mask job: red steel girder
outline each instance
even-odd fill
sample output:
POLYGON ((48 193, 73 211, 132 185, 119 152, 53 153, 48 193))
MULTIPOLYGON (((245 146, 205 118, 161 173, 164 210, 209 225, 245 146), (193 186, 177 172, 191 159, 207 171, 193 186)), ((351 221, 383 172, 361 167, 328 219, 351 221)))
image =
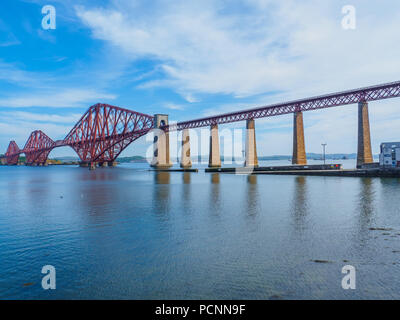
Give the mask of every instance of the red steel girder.
POLYGON ((301 111, 307 111, 357 103, 391 98, 400 97, 400 81, 368 87, 319 96, 260 107, 237 112, 223 114, 219 115, 181 122, 167 126, 163 129, 172 131, 209 126, 213 124, 221 124, 247 120, 252 119, 281 115, 301 111))
POLYGON ((45 164, 47 160, 49 154, 54 147, 56 143, 44 133, 39 130, 32 132, 22 151, 26 154, 26 163, 30 165, 37 164, 45 164))
MULTIPOLYGON (((49 153, 54 148, 69 145, 77 152, 82 161, 91 162, 114 161, 122 151, 131 143, 151 130, 154 123, 153 117, 142 113, 105 104, 96 104, 88 109, 88 110, 69 133, 64 140, 53 141, 41 131, 33 131, 23 150, 19 149, 15 141, 11 141, 5 155, 9 164, 17 164, 19 154, 25 153, 29 164, 35 164, 45 163, 49 153)), ((220 124, 285 114, 301 111, 306 111, 370 101, 400 97, 400 81, 389 83, 315 97, 287 102, 236 112, 182 122, 161 128, 165 130, 179 130, 209 126, 213 124, 220 124)))
POLYGON ((18 161, 20 153, 22 153, 15 141, 11 141, 9 144, 9 145, 5 154, 6 160, 7 158, 7 164, 10 165, 14 165, 18 164, 18 161))
POLYGON ((72 147, 77 153, 82 161, 87 162, 113 162, 123 150, 131 143, 152 129, 153 125, 153 117, 148 115, 106 104, 96 104, 88 109, 88 110, 69 133, 64 140, 64 144, 72 147))

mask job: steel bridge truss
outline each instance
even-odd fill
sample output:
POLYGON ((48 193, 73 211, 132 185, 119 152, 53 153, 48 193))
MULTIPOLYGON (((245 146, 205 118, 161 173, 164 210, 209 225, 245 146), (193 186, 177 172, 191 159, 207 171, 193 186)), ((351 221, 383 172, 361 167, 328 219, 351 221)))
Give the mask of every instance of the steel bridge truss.
POLYGON ((218 124, 222 124, 254 119, 274 116, 303 111, 307 111, 351 104, 391 98, 400 97, 400 81, 390 83, 336 93, 298 100, 265 106, 247 110, 214 116, 176 123, 163 128, 170 131, 197 128, 218 124))
MULTIPOLYGON (((78 122, 63 140, 54 141, 40 130, 32 132, 23 149, 19 149, 15 141, 11 141, 5 155, 8 164, 17 164, 20 153, 25 153, 28 164, 45 164, 48 156, 53 148, 64 146, 70 146, 75 150, 82 162, 113 162, 128 145, 151 130, 155 124, 152 116, 105 104, 96 104, 88 109, 78 122)), ((265 106, 247 110, 176 123, 160 128, 166 131, 189 129, 273 116, 332 107, 357 103, 400 97, 400 81, 388 83, 304 99, 265 106)))
POLYGON ((53 148, 64 146, 70 146, 75 150, 82 162, 113 162, 128 145, 146 133, 153 128, 153 118, 152 116, 121 108, 105 104, 96 104, 88 109, 78 122, 63 140, 54 141, 41 131, 36 131, 32 132, 24 148, 20 150, 15 141, 10 142, 9 146, 5 155, 7 159, 7 164, 17 164, 20 153, 25 153, 26 157, 26 163, 30 165, 38 165, 45 164, 49 154, 53 148))

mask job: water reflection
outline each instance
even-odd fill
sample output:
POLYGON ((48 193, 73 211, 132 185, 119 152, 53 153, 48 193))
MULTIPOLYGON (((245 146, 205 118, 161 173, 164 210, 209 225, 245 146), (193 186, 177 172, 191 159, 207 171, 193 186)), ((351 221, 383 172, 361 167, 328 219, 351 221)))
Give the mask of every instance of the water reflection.
POLYGON ((258 184, 257 183, 257 175, 253 175, 251 174, 247 176, 247 182, 252 185, 258 184))
POLYGON ((219 214, 221 209, 220 188, 220 174, 218 173, 212 173, 211 175, 210 200, 211 198, 210 204, 211 206, 210 211, 214 214, 218 215, 219 214))
POLYGON ((155 172, 155 176, 154 174, 156 184, 169 184, 170 182, 170 173, 168 172, 155 172))
POLYGON ((400 179, 396 178, 381 178, 379 179, 382 190, 381 194, 384 201, 382 201, 382 205, 391 210, 395 209, 395 211, 398 211, 397 207, 398 193, 398 189, 400 185, 400 179))
POLYGON ((122 168, 94 170, 66 167, 49 168, 45 170, 26 168, 0 168, 0 186, 4 189, 0 196, 0 274, 0 299, 50 298, 38 285, 23 288, 22 284, 38 278, 37 271, 46 263, 65 266, 58 276, 62 284, 51 296, 58 299, 166 299, 170 298, 261 299, 275 294, 290 299, 400 298, 396 280, 399 270, 398 237, 383 235, 384 232, 367 230, 372 226, 393 228, 392 235, 398 235, 400 222, 399 181, 395 179, 369 179, 330 177, 303 177, 281 176, 151 172, 133 164, 122 168), (367 290, 354 290, 350 293, 340 287, 340 269, 344 264, 344 258, 361 271, 367 290), (32 188, 45 188, 48 194, 37 193, 34 210, 42 215, 32 214, 32 188), (308 259, 329 259, 330 264, 311 263, 308 259), (44 171, 49 175, 47 183, 40 178, 44 171), (111 286, 105 286, 111 278, 115 280, 111 286), (374 224, 368 221, 375 218, 374 224))
POLYGON ((39 172, 37 172, 26 181, 25 189, 26 187, 30 205, 35 209, 38 205, 38 200, 40 204, 42 200, 48 198, 50 189, 45 186, 51 183, 51 179, 50 178, 51 174, 41 174, 39 170, 48 168, 33 168, 38 170, 39 172))
POLYGON ((184 172, 183 175, 183 183, 186 184, 190 184, 191 180, 191 173, 189 172, 184 172))
POLYGON ((154 195, 155 201, 153 202, 156 206, 155 209, 155 213, 163 215, 169 212, 170 208, 170 189, 171 185, 170 184, 171 174, 168 172, 154 172, 154 182, 155 180, 154 189, 154 195))
POLYGON ((258 189, 257 180, 258 179, 257 175, 248 175, 247 178, 247 192, 246 196, 247 212, 247 217, 251 218, 255 218, 259 212, 260 210, 260 205, 258 189))
POLYGON ((307 177, 303 176, 296 176, 294 182, 294 187, 291 212, 292 212, 294 226, 296 231, 303 231, 307 228, 306 221, 308 214, 308 210, 307 187, 307 177))
POLYGON ((189 172, 184 172, 182 175, 182 180, 183 182, 181 190, 183 197, 184 207, 186 208, 185 211, 186 212, 190 211, 191 195, 191 185, 190 187, 191 179, 191 173, 189 172))
POLYGON ((357 196, 358 198, 359 223, 360 232, 367 231, 374 219, 375 203, 374 205, 376 193, 374 183, 374 178, 359 178, 360 187, 360 191, 357 196))
POLYGON ((21 188, 24 188, 25 183, 23 183, 21 184, 19 179, 15 179, 9 178, 6 189, 8 193, 8 198, 10 202, 11 203, 15 203, 16 199, 18 199, 21 188))
POLYGON ((118 188, 116 188, 114 184, 105 183, 110 181, 116 180, 115 175, 118 176, 116 171, 111 172, 99 171, 91 171, 87 170, 80 170, 75 172, 74 179, 78 178, 78 179, 87 183, 79 184, 80 188, 74 188, 74 189, 78 195, 75 199, 81 199, 82 205, 85 209, 84 212, 89 214, 89 216, 97 217, 104 216, 108 211, 109 204, 118 199, 119 195, 118 188), (99 181, 104 183, 98 183, 99 181))
POLYGON ((214 184, 219 184, 220 182, 220 174, 218 173, 212 173, 211 176, 211 183, 214 184))
POLYGON ((122 170, 117 168, 95 168, 97 169, 92 171, 85 168, 78 168, 79 171, 80 169, 80 177, 82 181, 114 181, 122 179, 122 170))

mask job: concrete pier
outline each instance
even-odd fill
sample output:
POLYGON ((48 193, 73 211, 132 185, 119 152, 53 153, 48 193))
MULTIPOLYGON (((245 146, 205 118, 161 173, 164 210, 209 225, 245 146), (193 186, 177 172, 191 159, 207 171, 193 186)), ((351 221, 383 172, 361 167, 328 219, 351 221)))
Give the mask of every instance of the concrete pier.
POLYGON ((108 163, 108 167, 116 167, 117 166, 117 162, 115 161, 109 161, 108 163))
POLYGON ((181 168, 191 168, 192 166, 190 151, 190 140, 189 129, 184 129, 182 132, 182 149, 180 165, 181 168))
POLYGON ((357 163, 357 168, 361 168, 362 165, 373 162, 373 159, 371 147, 370 128, 369 121, 368 102, 360 102, 358 105, 358 140, 357 163))
POLYGON ((95 162, 90 162, 90 166, 89 169, 91 170, 95 170, 97 165, 97 163, 95 162))
POLYGON ((220 149, 219 144, 218 124, 212 124, 210 128, 210 135, 209 156, 209 163, 208 167, 211 168, 217 168, 221 167, 220 149))
POLYGON ((159 168, 169 168, 173 165, 170 161, 169 144, 169 133, 159 128, 168 125, 168 115, 162 114, 156 114, 154 117, 154 128, 157 130, 154 130, 154 149, 153 160, 150 167, 159 168))
POLYGON ((254 119, 251 119, 246 121, 246 152, 245 167, 258 167, 258 160, 256 146, 255 126, 255 122, 254 119))
POLYGON ((302 112, 295 112, 294 114, 293 133, 293 149, 292 164, 303 165, 307 164, 306 154, 305 149, 304 128, 303 123, 303 116, 302 112))

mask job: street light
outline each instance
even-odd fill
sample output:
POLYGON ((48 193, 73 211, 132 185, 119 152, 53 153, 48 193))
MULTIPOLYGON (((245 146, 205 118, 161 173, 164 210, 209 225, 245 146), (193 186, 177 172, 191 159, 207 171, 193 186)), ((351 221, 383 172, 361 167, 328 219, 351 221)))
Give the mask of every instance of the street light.
POLYGON ((324 166, 325 164, 325 149, 327 144, 325 143, 320 144, 322 145, 323 149, 323 156, 324 166))

